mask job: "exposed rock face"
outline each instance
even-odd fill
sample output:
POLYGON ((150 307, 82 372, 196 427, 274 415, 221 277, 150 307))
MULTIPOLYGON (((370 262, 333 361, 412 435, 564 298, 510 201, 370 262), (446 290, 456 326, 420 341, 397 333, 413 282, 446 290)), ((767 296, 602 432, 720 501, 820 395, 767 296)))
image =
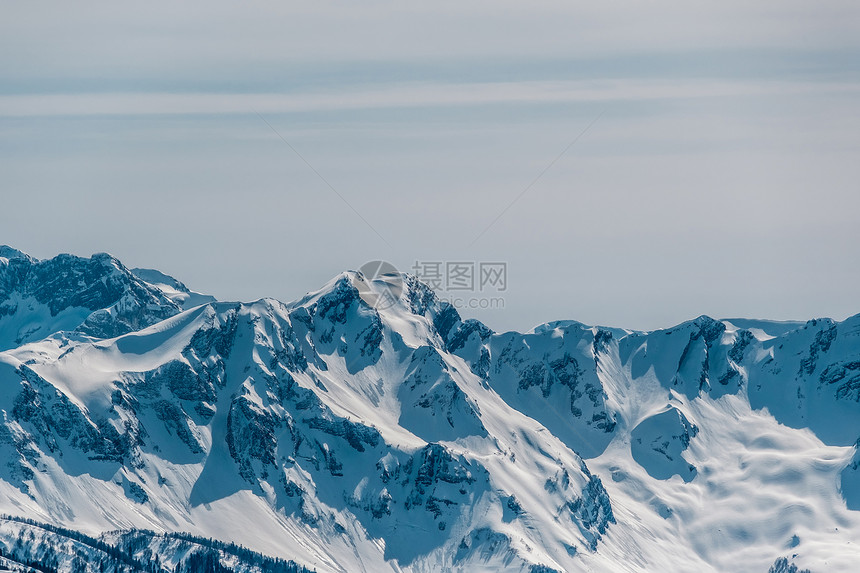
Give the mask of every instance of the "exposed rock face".
POLYGON ((181 312, 181 307, 158 290, 138 278, 113 257, 103 253, 97 254, 88 259, 70 255, 60 255, 48 260, 40 261, 3 245, 0 249, 0 349, 10 348, 46 337, 60 330, 76 331, 96 338, 109 338, 144 328, 181 312))
POLYGON ((684 414, 671 405, 667 410, 646 419, 635 428, 631 434, 632 442, 632 456, 653 477, 660 479, 667 479, 674 475, 679 475, 689 483, 696 475, 697 469, 683 459, 682 454, 689 446, 691 441, 698 433, 698 428, 688 420, 684 414))

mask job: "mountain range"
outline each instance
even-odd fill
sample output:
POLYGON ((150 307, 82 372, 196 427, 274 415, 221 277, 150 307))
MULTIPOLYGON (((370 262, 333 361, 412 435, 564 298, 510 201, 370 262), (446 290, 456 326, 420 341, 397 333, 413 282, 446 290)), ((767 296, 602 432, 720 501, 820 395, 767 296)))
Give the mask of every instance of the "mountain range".
POLYGON ((16 571, 391 571, 798 572, 855 571, 860 558, 860 316, 792 322, 700 317, 668 329, 643 332, 559 320, 524 332, 495 332, 477 320, 465 318, 413 276, 373 277, 349 271, 292 303, 266 299, 246 303, 217 301, 154 269, 129 269, 109 254, 39 260, 4 245, 0 255, 0 565, 16 571), (399 282, 393 304, 377 304, 390 298, 392 280, 399 282))

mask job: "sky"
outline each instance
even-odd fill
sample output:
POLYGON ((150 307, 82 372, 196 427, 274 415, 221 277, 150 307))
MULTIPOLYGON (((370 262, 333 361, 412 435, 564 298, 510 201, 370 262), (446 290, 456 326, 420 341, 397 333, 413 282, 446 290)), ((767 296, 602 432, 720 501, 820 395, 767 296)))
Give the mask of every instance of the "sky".
POLYGON ((296 299, 345 270, 381 259, 404 271, 447 265, 505 263, 507 285, 439 293, 496 330, 525 330, 547 321, 564 319, 644 330, 666 327, 700 315, 780 319, 843 318, 860 312, 860 5, 854 1, 670 2, 503 2, 363 2, 3 3, 0 11, 0 241, 43 259, 61 253, 111 252, 129 266, 156 268, 222 300, 296 299))

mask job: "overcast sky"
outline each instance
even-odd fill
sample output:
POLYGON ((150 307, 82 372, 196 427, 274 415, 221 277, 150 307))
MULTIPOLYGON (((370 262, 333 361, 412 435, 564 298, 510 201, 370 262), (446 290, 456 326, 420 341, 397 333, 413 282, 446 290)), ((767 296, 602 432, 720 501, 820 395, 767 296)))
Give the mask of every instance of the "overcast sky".
POLYGON ((507 262, 508 281, 503 310, 460 310, 496 329, 524 329, 558 318, 639 329, 662 328, 702 314, 782 319, 841 318, 860 312, 860 8, 858 2, 730 1, 717 3, 661 2, 286 2, 82 3, 4 2, 0 16, 0 240, 42 259, 60 253, 111 252, 128 265, 157 268, 222 299, 297 298, 341 272, 381 258, 406 271, 420 262, 507 262))

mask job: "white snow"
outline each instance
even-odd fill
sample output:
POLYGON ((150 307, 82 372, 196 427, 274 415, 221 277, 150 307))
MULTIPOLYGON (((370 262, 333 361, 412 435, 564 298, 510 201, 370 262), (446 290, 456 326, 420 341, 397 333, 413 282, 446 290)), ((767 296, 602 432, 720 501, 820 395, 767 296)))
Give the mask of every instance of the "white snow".
MULTIPOLYGON (((378 312, 382 332, 378 355, 366 354, 361 338, 374 324, 375 311, 358 305, 344 322, 311 331, 295 314, 314 308, 343 279, 354 285, 362 276, 347 272, 292 305, 266 299, 239 307, 237 329, 211 420, 193 422, 203 453, 193 455, 149 409, 140 414, 150 440, 137 466, 95 461, 63 442, 62 456, 40 455, 32 467, 31 495, 0 479, 0 510, 94 533, 132 527, 188 532, 232 541, 326 571, 526 570, 534 563, 565 571, 765 572, 782 555, 813 571, 853 571, 860 559, 860 513, 848 509, 839 484, 856 505, 855 441, 860 437, 858 402, 834 398, 834 386, 819 382, 828 365, 854 360, 860 355, 860 317, 837 324, 833 342, 810 351, 828 325, 730 319, 712 343, 698 333, 699 321, 652 333, 590 327, 571 321, 547 323, 527 334, 501 333, 485 343, 472 336, 459 353, 447 351, 429 316, 415 315, 404 301, 378 312), (344 467, 341 476, 314 469, 307 459, 278 450, 277 474, 254 484, 240 478, 226 443, 227 415, 234 397, 244 396, 259 410, 286 411, 268 393, 264 380, 280 374, 271 357, 287 331, 294 333, 305 356, 320 358, 292 376, 298 387, 314 394, 334 417, 378 430, 385 453, 359 452, 334 435, 313 433, 344 467), (379 472, 394 472, 403 457, 430 443, 439 443, 464 464, 473 480, 461 493, 459 483, 437 482, 437 496, 464 500, 439 519, 423 509, 405 510, 400 498, 384 519, 371 518, 359 507, 397 493, 397 481, 380 486, 379 472), (563 384, 522 388, 518 369, 536 361, 548 368, 562 355, 577 359, 581 384, 592 383, 602 394, 581 418, 571 413, 571 389, 563 384), (568 510, 589 483, 580 456, 606 487, 616 521, 599 537, 568 510), (474 373, 468 357, 484 348, 497 360, 505 348, 523 360, 500 365, 486 380, 474 373), (616 425, 607 433, 585 422, 604 407, 616 425), (284 492, 283 483, 297 483, 305 490, 304 507, 284 492), (129 483, 137 484, 149 497, 144 504, 129 498, 129 483), (740 384, 719 382, 720 375, 734 364, 740 384), (752 333, 747 351, 734 348, 743 330, 752 333), (612 333, 605 346, 595 350, 599 332, 612 333)), ((183 352, 199 329, 225 322, 235 304, 207 302, 141 331, 101 342, 60 336, 18 345, 22 328, 48 319, 35 306, 0 333, 13 347, 0 354, 0 385, 17 393, 20 379, 14 370, 25 364, 95 420, 110 416, 115 383, 175 360, 186 361, 183 352)), ((140 277, 177 300, 186 294, 172 277, 143 272, 140 277)), ((11 422, 13 393, 0 399, 4 420, 11 422)), ((288 442, 290 428, 281 428, 277 440, 288 442)))

